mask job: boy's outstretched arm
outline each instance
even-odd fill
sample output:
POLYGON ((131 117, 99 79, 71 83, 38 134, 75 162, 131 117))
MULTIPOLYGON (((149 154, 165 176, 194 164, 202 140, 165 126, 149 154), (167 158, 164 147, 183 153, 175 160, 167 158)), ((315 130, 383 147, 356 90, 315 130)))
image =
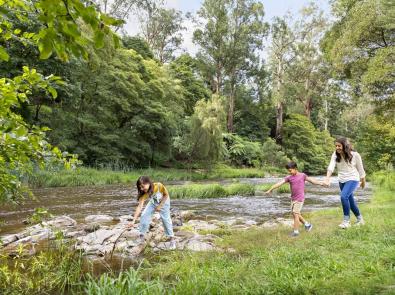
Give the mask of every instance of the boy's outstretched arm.
POLYGON ((287 182, 284 180, 281 181, 273 185, 270 189, 265 192, 265 194, 268 194, 272 192, 272 190, 273 190, 280 187, 281 186, 287 182))
POLYGON ((325 183, 321 181, 316 180, 316 179, 310 177, 306 177, 306 181, 310 182, 310 183, 318 185, 325 186, 325 183))

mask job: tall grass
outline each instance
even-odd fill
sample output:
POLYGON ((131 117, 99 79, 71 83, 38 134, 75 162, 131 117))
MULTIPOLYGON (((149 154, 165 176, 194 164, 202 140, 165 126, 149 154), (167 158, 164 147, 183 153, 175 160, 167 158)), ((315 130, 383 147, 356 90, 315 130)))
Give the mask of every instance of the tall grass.
POLYGON ((151 295, 160 294, 164 294, 164 287, 160 281, 156 280, 147 282, 142 280, 138 272, 132 268, 127 271, 122 272, 116 277, 110 274, 105 274, 101 275, 99 279, 97 279, 89 275, 83 286, 81 291, 85 294, 94 295, 111 295, 134 294, 151 295))
POLYGON ((211 170, 198 170, 166 169, 162 168, 154 169, 138 169, 125 172, 121 171, 101 170, 81 167, 75 170, 65 170, 53 171, 37 170, 28 180, 29 185, 33 187, 54 187, 77 186, 116 184, 134 183, 140 175, 147 175, 156 181, 183 180, 199 180, 229 178, 241 178, 264 177, 263 170, 252 168, 247 168, 239 169, 226 166, 220 166, 211 170))
POLYGON ((22 254, 24 249, 20 248, 16 256, 12 259, 0 254, 0 294, 8 295, 37 294, 60 294, 77 285, 82 277, 82 256, 78 253, 70 250, 64 244, 63 246, 47 249, 34 256, 26 257, 22 254))
POLYGON ((224 197, 237 195, 241 195, 245 196, 254 195, 255 189, 253 185, 247 184, 243 184, 239 183, 237 184, 232 184, 228 186, 222 186, 218 184, 196 184, 179 186, 175 186, 169 187, 169 193, 172 199, 176 199, 209 198, 220 198, 224 197))

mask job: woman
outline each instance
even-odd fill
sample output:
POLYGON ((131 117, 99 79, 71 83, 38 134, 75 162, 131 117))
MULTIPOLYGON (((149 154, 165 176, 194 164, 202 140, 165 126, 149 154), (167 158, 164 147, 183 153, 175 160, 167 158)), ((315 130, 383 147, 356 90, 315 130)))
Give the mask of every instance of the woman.
POLYGON ((365 224, 354 197, 354 192, 360 184, 363 189, 365 186, 365 177, 366 175, 363 166, 361 156, 356 152, 352 150, 352 146, 346 138, 338 138, 335 142, 335 151, 332 155, 330 163, 327 170, 327 175, 324 182, 328 187, 330 183, 330 178, 336 166, 338 173, 338 179, 341 192, 340 194, 344 217, 342 222, 338 227, 345 229, 351 227, 350 218, 350 209, 353 212, 357 219, 356 225, 360 225, 365 224))

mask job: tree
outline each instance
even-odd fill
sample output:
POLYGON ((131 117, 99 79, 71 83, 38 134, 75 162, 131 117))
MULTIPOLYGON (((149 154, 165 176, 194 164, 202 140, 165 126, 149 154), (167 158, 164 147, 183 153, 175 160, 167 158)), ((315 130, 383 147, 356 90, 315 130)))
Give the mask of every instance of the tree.
POLYGON ((85 65, 75 69, 72 79, 80 91, 79 95, 75 95, 68 100, 54 106, 53 110, 45 119, 45 123, 53 129, 49 135, 49 139, 63 148, 79 154, 80 159, 89 165, 99 165, 118 164, 124 166, 146 167, 160 164, 170 158, 171 140, 184 109, 178 107, 184 103, 179 83, 172 78, 167 68, 160 65, 152 59, 145 59, 133 50, 119 49, 110 57, 104 52, 99 52, 97 58, 99 62, 93 68, 85 65))
POLYGON ((185 110, 185 114, 188 116, 192 115, 195 106, 198 101, 203 99, 207 100, 211 97, 211 93, 205 86, 199 70, 197 60, 192 57, 188 54, 183 54, 170 63, 170 70, 173 76, 181 82, 182 88, 184 92, 185 104, 184 108, 185 110))
MULTIPOLYGON (((39 47, 40 58, 47 59, 54 53, 62 60, 69 60, 69 55, 87 57, 86 45, 91 44, 101 48, 104 36, 109 35, 116 41, 117 37, 109 30, 109 25, 117 24, 116 20, 103 14, 98 14, 92 6, 85 6, 81 1, 75 0, 68 1, 66 6, 65 2, 59 0, 49 1, 41 0, 30 2, 12 0, 2 3, 0 13, 2 17, 0 24, 1 31, 0 38, 0 60, 4 63, 12 59, 6 49, 10 43, 10 39, 18 39, 23 44, 31 43, 39 47), (28 28, 24 30, 15 26, 12 20, 28 21, 28 15, 36 15, 36 19, 40 19, 41 25, 38 32, 31 32, 28 28), (88 27, 92 35, 84 34, 82 26, 88 27)), ((44 165, 50 155, 61 157, 60 151, 47 143, 45 139, 45 129, 27 125, 23 118, 18 114, 18 110, 22 103, 28 101, 31 94, 36 90, 49 93, 56 99, 57 93, 52 83, 60 83, 59 78, 54 76, 44 77, 35 70, 24 67, 23 74, 13 77, 0 79, 0 119, 1 123, 0 128, 0 201, 15 201, 21 198, 27 190, 20 181, 21 176, 32 171, 32 164, 44 165)), ((72 164, 66 160, 66 164, 72 164)))
POLYGON ((272 93, 273 99, 276 109, 276 121, 275 138, 277 142, 281 142, 282 137, 281 133, 283 125, 284 110, 286 87, 287 83, 286 78, 286 73, 290 67, 291 63, 295 57, 293 48, 295 40, 294 34, 290 28, 287 18, 282 19, 280 18, 275 18, 271 27, 271 35, 270 58, 269 63, 272 75, 272 93))
POLYGON ((199 161, 204 163, 209 167, 220 158, 222 151, 222 134, 225 124, 225 115, 223 107, 223 98, 216 95, 213 95, 209 101, 201 100, 196 104, 193 115, 189 118, 186 119, 185 126, 180 130, 184 133, 181 133, 175 137, 173 145, 179 155, 185 159, 190 163, 193 161, 199 161))
POLYGON ((363 98, 376 104, 378 110, 389 118, 394 116, 395 102, 394 90, 395 64, 395 28, 393 18, 395 14, 395 8, 391 0, 368 0, 364 1, 356 0, 342 1, 338 0, 333 2, 333 9, 337 19, 322 41, 321 46, 327 59, 336 71, 338 77, 343 78, 351 87, 351 92, 354 97, 363 98))
POLYGON ((227 128, 229 132, 233 132, 234 126, 233 122, 235 102, 236 85, 243 77, 250 66, 258 61, 257 52, 262 46, 262 40, 266 33, 267 27, 263 20, 264 12, 262 3, 252 0, 224 0, 218 1, 210 0, 206 0, 203 4, 198 14, 207 21, 204 30, 199 29, 194 32, 194 41, 202 47, 203 56, 208 56, 214 65, 216 78, 216 93, 220 93, 224 74, 228 78, 229 88, 227 118, 227 128))
POLYGON ((306 116, 298 114, 291 114, 287 120, 285 120, 283 131, 283 146, 288 157, 294 160, 299 164, 304 167, 304 171, 315 174, 323 173, 326 171, 327 163, 333 150, 332 148, 333 144, 333 140, 327 131, 317 131, 306 116))
POLYGON ((141 55, 144 59, 148 59, 149 58, 153 60, 154 56, 150 48, 148 43, 143 39, 137 36, 124 36, 122 39, 123 46, 128 49, 132 49, 134 50, 141 55))
POLYGON ((184 19, 182 13, 174 9, 166 9, 154 1, 151 3, 146 5, 139 14, 139 18, 143 37, 153 51, 155 56, 161 63, 168 62, 173 59, 173 54, 180 46, 182 42, 182 38, 181 31, 185 29, 182 24, 184 19))
POLYGON ((291 66, 287 72, 292 90, 290 91, 293 99, 301 103, 303 107, 303 113, 310 119, 311 113, 313 108, 321 98, 321 97, 329 78, 329 69, 322 56, 319 46, 319 42, 322 37, 327 25, 326 21, 323 16, 323 12, 319 10, 315 4, 311 4, 302 10, 302 16, 295 26, 295 33, 296 41, 293 47, 295 51, 294 55, 295 59, 291 66))
POLYGON ((370 115, 360 126, 359 132, 357 136, 357 145, 358 151, 362 154, 366 167, 367 171, 376 171, 382 169, 393 169, 395 166, 395 148, 394 144, 395 140, 395 120, 389 120, 380 116, 370 115))

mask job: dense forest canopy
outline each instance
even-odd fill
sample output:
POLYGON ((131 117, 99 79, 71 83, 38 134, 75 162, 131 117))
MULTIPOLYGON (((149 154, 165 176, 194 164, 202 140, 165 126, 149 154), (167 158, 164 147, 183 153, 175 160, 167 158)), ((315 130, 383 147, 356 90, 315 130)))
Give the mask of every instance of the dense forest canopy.
POLYGON ((364 158, 367 172, 394 167, 395 160, 395 8, 391 0, 332 0, 332 18, 328 20, 316 5, 310 4, 297 16, 276 17, 269 23, 264 21, 265 8, 260 0, 204 0, 194 20, 196 24, 193 40, 198 49, 197 55, 179 54, 185 28, 181 22, 190 16, 164 6, 162 1, 151 0, 95 1, 71 0, 44 0, 28 1, 1 1, 0 75, 0 192, 2 200, 14 199, 23 194, 22 177, 40 167, 59 165, 54 160, 73 167, 79 159, 86 166, 103 167, 208 167, 219 162, 244 167, 282 166, 292 158, 305 170, 312 174, 324 173, 335 136, 348 136, 364 158), (139 16, 142 32, 134 37, 120 30, 131 14, 139 16))

